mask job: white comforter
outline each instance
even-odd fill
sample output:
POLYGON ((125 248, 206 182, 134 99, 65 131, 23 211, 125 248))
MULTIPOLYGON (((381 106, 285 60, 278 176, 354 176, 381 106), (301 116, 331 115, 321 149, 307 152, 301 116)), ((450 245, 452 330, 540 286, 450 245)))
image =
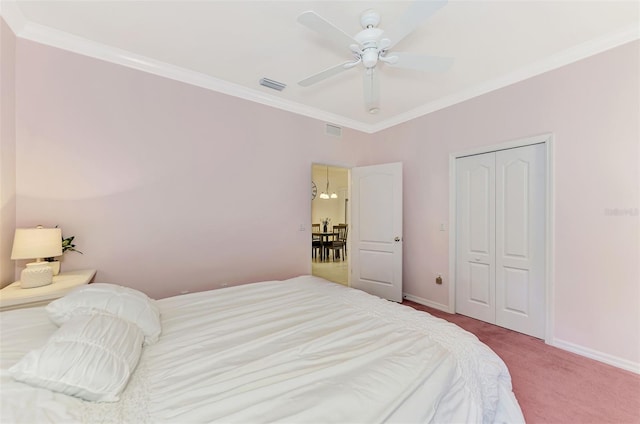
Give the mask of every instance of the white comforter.
POLYGON ((136 370, 119 403, 91 403, 17 383, 6 375, 6 370, 29 350, 41 346, 56 327, 47 320, 43 308, 5 312, 0 315, 2 329, 0 350, 2 422, 166 422, 179 423, 202 422, 249 423, 272 422, 313 423, 437 422, 442 423, 499 422, 525 422, 511 389, 510 377, 502 360, 472 335, 454 325, 421 312, 313 277, 306 276, 284 281, 264 282, 158 300, 162 315, 163 334, 157 344, 146 347, 136 370))

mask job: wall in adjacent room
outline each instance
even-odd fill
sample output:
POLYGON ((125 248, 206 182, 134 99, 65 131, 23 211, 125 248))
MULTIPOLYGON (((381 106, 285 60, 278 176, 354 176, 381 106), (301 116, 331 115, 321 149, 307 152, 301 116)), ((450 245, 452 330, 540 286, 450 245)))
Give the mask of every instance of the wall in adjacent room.
POLYGON ((614 356, 636 367, 640 366, 640 225, 639 220, 640 150, 640 42, 634 42, 522 82, 411 121, 374 135, 365 162, 400 161, 404 162, 404 291, 439 305, 449 305, 449 234, 440 230, 440 224, 449 225, 449 154, 544 133, 553 133, 555 142, 555 206, 554 303, 552 312, 555 317, 554 338, 557 343, 614 356), (442 273, 446 282, 441 286, 434 284, 435 273, 442 273))
POLYGON ((14 281, 14 263, 10 260, 13 237, 16 220, 16 168, 15 159, 16 143, 15 136, 16 132, 15 125, 15 69, 16 39, 13 33, 4 20, 0 17, 0 288, 14 281))
POLYGON ((335 192, 339 198, 320 199, 320 194, 326 190, 327 176, 327 167, 319 164, 312 165, 312 180, 316 183, 317 189, 317 196, 312 202, 311 222, 320 224, 323 219, 330 218, 328 229, 331 230, 332 226, 338 224, 348 222, 345 216, 345 208, 349 208, 346 199, 348 199, 349 175, 349 169, 329 166, 329 194, 335 192))
POLYGON ((310 199, 311 163, 354 164, 366 134, 344 129, 342 137, 326 136, 323 122, 171 80, 19 39, 17 66, 17 223, 21 226, 61 226, 65 237, 73 235, 81 254, 66 252, 61 269, 97 268, 97 281, 117 283, 140 289, 156 297, 268 279, 280 279, 311 273, 310 199))

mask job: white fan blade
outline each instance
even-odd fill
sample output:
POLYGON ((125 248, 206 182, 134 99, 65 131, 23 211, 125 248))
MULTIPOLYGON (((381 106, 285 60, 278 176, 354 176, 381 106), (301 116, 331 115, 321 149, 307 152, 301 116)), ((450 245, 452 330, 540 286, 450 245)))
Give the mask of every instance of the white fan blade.
POLYGON ((412 32, 416 30, 420 25, 423 22, 441 8, 446 5, 447 0, 415 0, 405 12, 398 22, 388 31, 384 31, 383 38, 388 38, 391 42, 388 48, 389 50, 412 32))
POLYGON ((444 72, 450 69, 455 59, 448 57, 433 56, 403 52, 393 52, 385 59, 389 59, 389 61, 385 61, 387 65, 398 68, 409 69, 432 72, 444 72))
POLYGON ((306 11, 299 15, 297 19, 299 23, 320 34, 336 44, 340 47, 348 47, 355 43, 358 45, 360 44, 351 36, 335 26, 313 11, 306 11))
POLYGON ((367 111, 372 114, 378 113, 379 109, 379 81, 377 73, 374 68, 370 68, 365 70, 363 79, 364 85, 364 94, 365 106, 367 111))
POLYGON ((299 85, 305 87, 309 86, 340 73, 347 69, 352 68, 353 61, 348 61, 338 65, 328 68, 320 72, 306 78, 298 82, 299 85))

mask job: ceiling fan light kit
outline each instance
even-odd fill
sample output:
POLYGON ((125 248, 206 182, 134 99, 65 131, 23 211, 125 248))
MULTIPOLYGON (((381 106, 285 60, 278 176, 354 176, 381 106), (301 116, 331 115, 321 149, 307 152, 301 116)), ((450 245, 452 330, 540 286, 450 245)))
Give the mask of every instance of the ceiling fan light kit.
POLYGON ((379 81, 377 75, 377 66, 379 62, 399 68, 436 72, 443 72, 449 69, 453 62, 451 58, 396 52, 388 56, 390 49, 420 26, 422 22, 446 4, 447 0, 422 1, 415 0, 392 29, 388 31, 378 28, 381 20, 380 14, 371 9, 365 10, 360 17, 360 23, 363 29, 354 36, 349 35, 313 11, 307 11, 298 16, 299 23, 316 32, 343 48, 347 48, 354 59, 329 68, 308 77, 298 82, 300 86, 307 87, 355 67, 361 63, 364 68, 364 96, 365 110, 372 114, 379 113, 379 81))

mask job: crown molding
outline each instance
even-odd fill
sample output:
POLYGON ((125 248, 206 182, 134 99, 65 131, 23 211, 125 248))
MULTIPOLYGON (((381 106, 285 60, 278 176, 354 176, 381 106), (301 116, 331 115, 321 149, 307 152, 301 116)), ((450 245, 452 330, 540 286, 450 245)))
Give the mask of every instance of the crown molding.
POLYGON ((9 0, 0 0, 0 15, 5 21, 14 34, 17 36, 21 33, 26 23, 25 18, 19 10, 15 1, 9 0))
POLYGON ((26 20, 13 0, 1 0, 0 13, 17 37, 152 74, 182 82, 283 110, 367 133, 372 134, 439 110, 544 73, 635 40, 640 39, 640 28, 632 26, 615 33, 579 45, 500 77, 477 85, 467 90, 442 98, 375 124, 369 124, 281 98, 274 95, 228 82, 205 74, 173 65, 100 43, 62 31, 26 20))
POLYGON ((640 39, 640 29, 636 26, 631 26, 612 34, 581 44, 497 78, 477 85, 467 90, 434 101, 371 126, 372 133, 384 130, 394 126, 445 108, 522 81, 614 48, 633 41, 640 39))
POLYGON ((247 100, 323 121, 364 132, 370 132, 370 125, 318 109, 287 100, 258 90, 252 89, 232 83, 195 71, 183 68, 124 50, 100 43, 59 30, 28 21, 23 16, 14 1, 3 1, 2 16, 17 37, 42 44, 134 69, 247 100))

